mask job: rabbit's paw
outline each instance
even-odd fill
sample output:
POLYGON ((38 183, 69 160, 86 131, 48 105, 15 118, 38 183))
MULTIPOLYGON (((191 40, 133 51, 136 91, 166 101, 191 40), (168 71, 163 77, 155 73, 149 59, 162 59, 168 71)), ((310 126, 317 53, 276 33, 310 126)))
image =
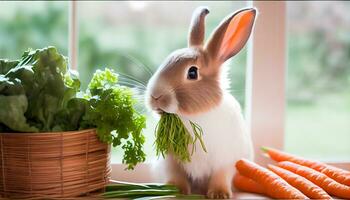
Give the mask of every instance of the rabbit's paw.
POLYGON ((168 184, 176 186, 178 189, 179 187, 180 192, 183 194, 187 195, 191 194, 191 187, 188 181, 183 178, 177 178, 175 179, 170 180, 172 181, 168 181, 168 184))
POLYGON ((233 195, 231 189, 229 188, 218 188, 216 189, 209 189, 208 194, 207 192, 207 197, 211 199, 228 199, 232 198, 233 195))
POLYGON ((207 197, 213 199, 228 199, 233 197, 232 189, 232 185, 231 183, 233 176, 234 172, 232 170, 231 164, 226 167, 223 167, 222 169, 215 171, 214 172, 211 176, 208 187, 207 197))

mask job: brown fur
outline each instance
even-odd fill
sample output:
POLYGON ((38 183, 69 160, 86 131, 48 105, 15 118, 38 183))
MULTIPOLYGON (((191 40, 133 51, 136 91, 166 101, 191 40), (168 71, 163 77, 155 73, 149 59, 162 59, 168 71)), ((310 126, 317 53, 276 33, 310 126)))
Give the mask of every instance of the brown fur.
MULTIPOLYGON (((219 104, 222 96, 222 91, 220 87, 219 76, 220 74, 219 69, 214 69, 208 65, 208 60, 204 51, 200 48, 192 47, 176 51, 169 56, 165 61, 160 71, 161 75, 172 87, 174 93, 175 93, 178 104, 179 113, 188 115, 195 114, 207 111, 219 104), (198 67, 199 75, 199 80, 186 80, 187 71, 190 66, 194 66, 198 67)), ((164 98, 168 98, 165 95, 164 98)))
POLYGON ((209 12, 208 8, 204 7, 199 7, 194 11, 193 16, 191 22, 189 34, 189 45, 187 46, 200 46, 203 44, 205 35, 205 25, 204 21, 205 17, 209 12))
POLYGON ((159 82, 165 82, 171 86, 171 88, 166 88, 161 85, 153 91, 153 95, 159 99, 152 98, 150 102, 152 108, 157 110, 172 103, 171 99, 175 97, 178 104, 178 113, 185 115, 193 115, 206 112, 218 105, 222 99, 223 91, 220 85, 220 76, 221 64, 241 49, 247 40, 250 33, 255 15, 255 10, 246 9, 231 15, 222 22, 214 32, 204 47, 201 45, 204 38, 204 18, 208 12, 206 8, 198 8, 194 14, 192 20, 189 37, 189 47, 175 51, 164 61, 160 68, 159 75, 159 82), (247 16, 247 12, 252 17, 247 19, 253 21, 244 23, 250 23, 248 27, 240 25, 243 32, 237 41, 232 41, 238 44, 224 51, 221 50, 223 41, 231 41, 229 37, 225 35, 226 31, 233 31, 228 29, 233 27, 237 27, 242 16, 247 16), (195 66, 198 68, 199 76, 198 80, 186 80, 186 74, 190 66, 195 66), (218 55, 221 51, 225 55, 218 55))
POLYGON ((256 11, 251 9, 244 9, 230 15, 222 21, 218 27, 214 31, 204 48, 207 49, 209 57, 216 60, 221 64, 239 52, 243 47, 246 43, 251 33, 255 18, 256 14, 256 11), (230 40, 234 40, 231 42, 235 42, 235 45, 228 48, 224 42, 230 42, 230 40), (231 29, 239 29, 239 35, 234 35, 238 33, 231 29), (244 24, 240 23, 243 18, 245 20, 244 24), (230 35, 226 35, 227 31, 231 33, 230 35))

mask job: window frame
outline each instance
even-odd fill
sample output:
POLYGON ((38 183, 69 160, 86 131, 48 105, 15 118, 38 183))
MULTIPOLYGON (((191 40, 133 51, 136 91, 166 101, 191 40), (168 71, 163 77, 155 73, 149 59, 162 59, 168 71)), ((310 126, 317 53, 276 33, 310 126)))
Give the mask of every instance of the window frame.
POLYGON ((260 146, 268 146, 280 149, 284 149, 285 110, 286 102, 285 96, 286 72, 287 61, 286 60, 287 51, 286 40, 286 1, 273 2, 255 1, 248 4, 258 9, 257 23, 255 25, 253 33, 248 44, 246 92, 246 118, 249 130, 252 135, 255 153, 255 161, 261 164, 265 164, 270 160, 261 154, 260 146), (267 43, 269 47, 269 51, 265 51, 267 43))
POLYGON ((69 65, 72 69, 77 70, 78 62, 78 53, 79 55, 78 49, 79 41, 78 34, 79 29, 77 5, 77 1, 69 1, 69 14, 68 21, 69 19, 68 26, 68 49, 69 65))
MULTIPOLYGON (((259 148, 264 145, 274 147, 280 149, 284 148, 285 119, 286 97, 285 99, 286 89, 287 49, 286 24, 286 1, 273 2, 263 1, 248 1, 247 6, 258 8, 258 15, 253 34, 248 42, 247 68, 246 79, 246 94, 245 113, 249 131, 252 135, 255 152, 255 161, 263 165, 267 164, 269 159, 263 156, 259 148), (269 51, 265 51, 267 43, 269 46, 269 51)), ((133 171, 125 170, 126 166, 119 163, 111 163, 112 167, 112 179, 136 182, 157 182, 162 181, 156 178, 151 176, 152 167, 150 163, 144 163, 137 165, 133 171)), ((78 6, 76 1, 70 1, 69 10, 69 54, 70 66, 76 70, 78 65, 78 35, 79 31, 78 20, 78 6)), ((345 169, 350 170, 350 162, 331 162, 332 165, 345 169)))

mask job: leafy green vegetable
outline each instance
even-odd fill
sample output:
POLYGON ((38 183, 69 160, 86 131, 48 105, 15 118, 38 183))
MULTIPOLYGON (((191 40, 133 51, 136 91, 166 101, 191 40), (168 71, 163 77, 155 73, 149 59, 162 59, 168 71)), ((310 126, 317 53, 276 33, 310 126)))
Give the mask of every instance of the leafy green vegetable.
POLYGON ((119 198, 138 199, 142 200, 151 199, 166 199, 170 198, 183 199, 203 199, 206 197, 203 195, 182 195, 177 187, 173 185, 161 184, 152 183, 146 184, 123 182, 112 183, 106 186, 106 191, 101 195, 105 198, 113 198, 111 199, 119 198))
POLYGON ((66 104, 71 98, 75 97, 75 93, 79 90, 79 84, 67 84, 69 83, 65 77, 70 76, 66 74, 68 70, 66 58, 58 53, 56 48, 50 46, 49 48, 32 51, 28 51, 23 55, 19 65, 33 65, 34 77, 32 84, 27 87, 31 90, 26 92, 28 97, 29 105, 27 113, 28 118, 38 122, 41 131, 51 131, 55 125, 54 123, 55 115, 65 108, 66 104), (72 89, 72 85, 76 87, 72 89))
POLYGON ((12 61, 1 59, 0 60, 0 74, 5 74, 11 69, 15 67, 19 62, 20 61, 12 61))
MULTIPOLYGON (((68 101, 74 97, 80 86, 79 80, 75 77, 71 76, 68 70, 66 58, 58 53, 56 48, 52 47, 42 49, 26 51, 23 55, 21 60, 17 61, 11 61, 1 60, 1 72, 4 73, 0 75, 0 95, 11 96, 15 99, 21 95, 26 95, 16 100, 18 102, 12 103, 12 110, 15 106, 23 108, 16 110, 22 112, 14 112, 10 115, 6 110, 1 110, 3 116, 10 119, 5 123, 3 119, 0 122, 6 125, 14 132, 25 132, 42 131, 40 132, 52 131, 57 125, 55 122, 55 116, 66 108, 68 101), (34 126, 37 128, 25 128, 26 120, 30 126, 34 126), (21 122, 17 120, 21 118, 21 122), (23 124, 16 124, 19 122, 23 124)), ((2 102, 4 106, 9 103, 2 102)))
MULTIPOLYGON (((71 98, 73 99, 69 100, 65 108, 63 109, 55 115, 55 123, 54 121, 55 126, 53 127, 52 131, 57 131, 74 130, 78 130, 82 128, 83 121, 83 117, 89 104, 88 100, 81 98, 71 98)), ((91 128, 92 126, 90 127, 85 127, 87 128, 91 128)))
POLYGON ((88 122, 88 127, 90 126, 97 127, 98 136, 102 141, 113 144, 113 146, 118 146, 122 144, 122 138, 127 142, 122 147, 125 152, 123 159, 123 162, 129 164, 128 168, 131 169, 139 162, 145 161, 145 154, 142 148, 145 140, 142 134, 142 129, 145 128, 145 116, 138 114, 134 107, 135 101, 132 97, 132 91, 128 88, 117 84, 118 80, 118 75, 111 70, 107 69, 104 71, 96 71, 88 87, 87 94, 87 98, 89 101, 89 106, 83 119, 88 122), (111 134, 111 132, 118 133, 116 134, 111 134))
POLYGON ((126 182, 122 181, 118 181, 112 180, 112 183, 107 185, 105 188, 106 193, 107 192, 111 191, 126 190, 136 190, 141 189, 139 190, 146 189, 158 189, 177 190, 178 192, 178 188, 176 186, 168 184, 156 183, 149 183, 145 184, 139 183, 126 182))
POLYGON ((156 127, 155 133, 156 137, 155 143, 156 147, 157 155, 162 155, 163 157, 170 152, 174 154, 180 161, 185 162, 190 162, 190 154, 188 151, 189 145, 192 145, 192 154, 194 153, 196 140, 200 140, 199 141, 203 150, 206 152, 206 149, 203 141, 201 137, 203 133, 202 129, 196 124, 190 121, 190 123, 194 136, 194 140, 181 120, 177 115, 168 113, 163 113, 161 118, 156 127))
POLYGON ((118 84, 118 75, 111 70, 97 71, 93 77, 86 92, 80 92, 80 82, 77 75, 68 69, 67 60, 63 55, 59 54, 55 47, 48 47, 46 48, 26 51, 19 61, 0 60, 0 132, 33 132, 68 131, 89 128, 96 128, 99 139, 104 142, 117 146, 121 145, 124 152, 123 163, 128 164, 128 168, 132 169, 136 164, 145 160, 145 154, 143 151, 144 137, 141 130, 145 127, 145 117, 137 112, 134 108, 135 104, 132 91, 128 88, 118 84))
POLYGON ((8 96, 0 95, 0 105, 5 105, 7 106, 2 106, 0 112, 0 121, 5 125, 9 127, 10 129, 15 130, 29 132, 34 132, 38 131, 38 129, 34 127, 32 127, 28 124, 26 123, 26 119, 24 115, 28 105, 27 104, 27 100, 25 95, 20 95, 8 96))

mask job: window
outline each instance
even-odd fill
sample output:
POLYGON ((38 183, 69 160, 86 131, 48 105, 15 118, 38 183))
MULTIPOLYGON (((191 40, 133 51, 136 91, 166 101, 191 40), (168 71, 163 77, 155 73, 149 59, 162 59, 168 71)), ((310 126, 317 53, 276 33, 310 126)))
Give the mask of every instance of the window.
POLYGON ((288 61, 287 94, 285 147, 287 151, 307 157, 323 160, 332 161, 350 161, 350 95, 349 91, 350 87, 350 29, 349 25, 350 21, 350 15, 348 11, 350 8, 350 2, 313 2, 287 2, 288 11, 287 20, 288 44, 288 61))
MULTIPOLYGON (((278 2, 255 1, 247 3, 258 8, 259 13, 254 33, 247 48, 233 58, 229 63, 232 93, 245 109, 255 145, 257 162, 265 163, 258 146, 266 145, 284 149, 290 152, 308 157, 341 163, 341 167, 350 169, 350 146, 348 142, 350 138, 350 98, 349 94, 350 78, 349 61, 350 57, 349 16, 350 2, 278 2)), ((28 47, 39 48, 49 45, 57 46, 61 53, 68 55, 68 34, 68 24, 75 19, 68 17, 69 7, 75 3, 77 21, 78 67, 84 88, 94 71, 99 68, 110 67, 122 74, 122 81, 125 85, 138 87, 142 91, 152 73, 171 51, 185 46, 190 17, 193 10, 200 5, 208 5, 211 11, 206 20, 207 37, 221 19, 231 12, 246 6, 246 2, 213 1, 193 2, 139 2, 125 1, 117 2, 0 2, 1 11, 0 16, 0 53, 2 57, 15 58, 28 47), (136 77, 134 81, 130 80, 129 76, 136 77)), ((124 166, 120 165, 121 156, 116 148, 112 157, 113 166, 113 176, 121 180, 138 181, 151 181, 148 164, 141 164, 133 171, 124 171, 124 166)), ((145 131, 147 139, 146 150, 149 159, 155 158, 153 147, 153 133, 156 120, 149 116, 148 127, 145 131)))

